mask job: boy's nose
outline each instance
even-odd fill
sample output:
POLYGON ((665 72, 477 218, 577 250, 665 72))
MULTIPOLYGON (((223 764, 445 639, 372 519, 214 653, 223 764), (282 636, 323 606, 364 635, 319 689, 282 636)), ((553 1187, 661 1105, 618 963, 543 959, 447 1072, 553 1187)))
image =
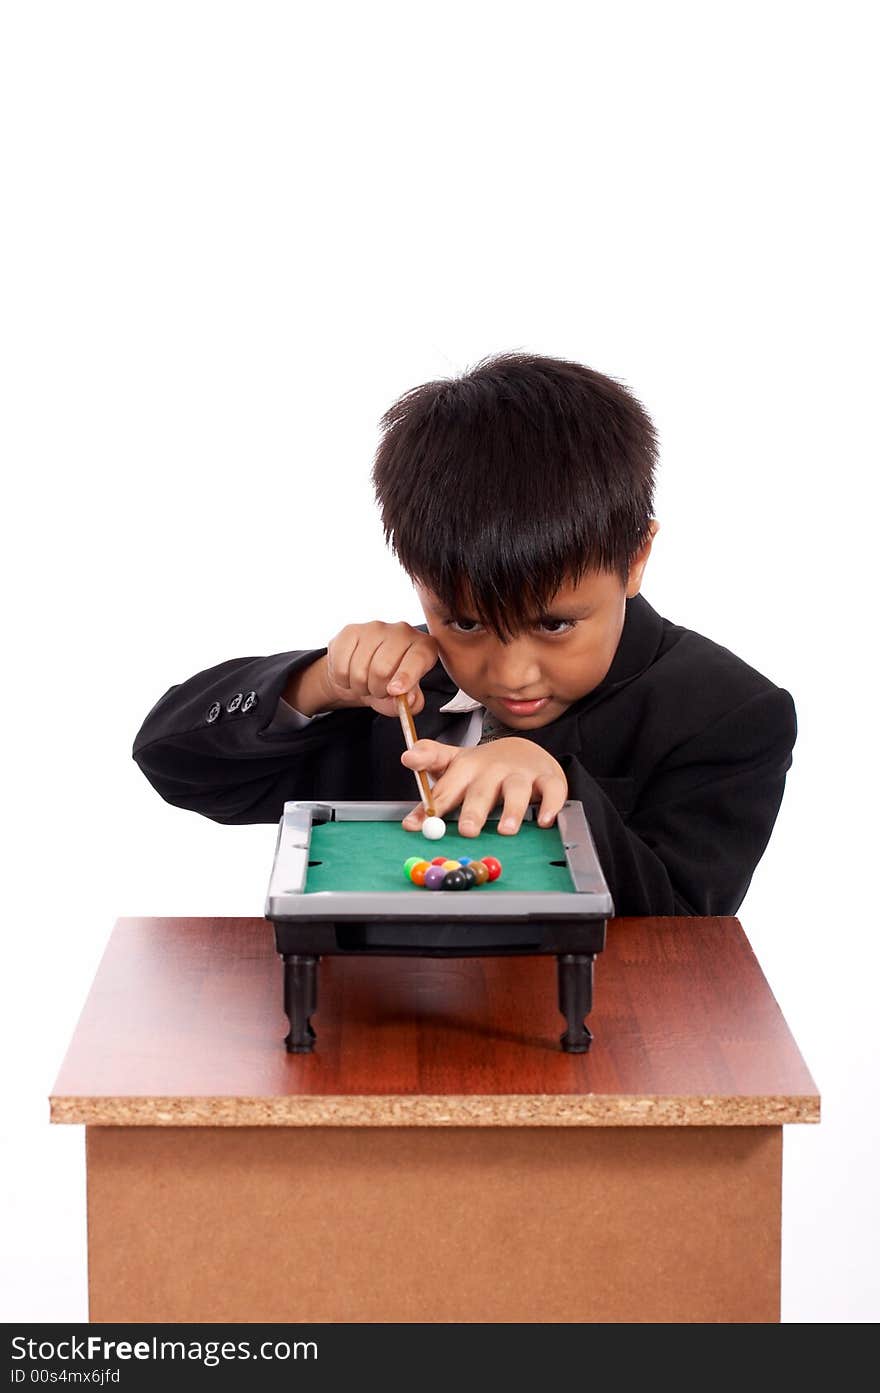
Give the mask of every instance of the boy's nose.
POLYGON ((507 652, 502 652, 496 655, 487 672, 489 693, 493 696, 516 699, 521 692, 528 696, 545 694, 541 688, 542 675, 539 664, 527 653, 517 653, 510 651, 515 645, 510 644, 507 652))

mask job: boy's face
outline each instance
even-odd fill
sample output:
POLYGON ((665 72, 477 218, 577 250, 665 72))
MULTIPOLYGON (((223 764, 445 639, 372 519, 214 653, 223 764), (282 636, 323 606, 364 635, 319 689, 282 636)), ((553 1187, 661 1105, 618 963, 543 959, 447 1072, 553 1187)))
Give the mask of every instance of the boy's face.
POLYGON ((534 616, 533 627, 505 642, 481 626, 471 613, 450 614, 430 589, 416 580, 415 587, 429 630, 437 642, 444 667, 457 685, 512 729, 525 732, 545 726, 601 683, 611 666, 623 628, 626 600, 639 593, 642 577, 657 526, 654 521, 652 535, 631 568, 626 586, 617 574, 590 572, 576 584, 565 584, 548 603, 544 614, 534 616))

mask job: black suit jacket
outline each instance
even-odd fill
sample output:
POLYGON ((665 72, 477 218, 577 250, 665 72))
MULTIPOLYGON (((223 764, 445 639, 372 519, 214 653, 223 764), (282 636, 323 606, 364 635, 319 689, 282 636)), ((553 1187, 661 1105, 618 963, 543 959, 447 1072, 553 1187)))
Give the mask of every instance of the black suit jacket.
MULTIPOLYGON (((732 915, 740 906, 776 820, 797 731, 793 698, 722 646, 663 618, 639 595, 627 601, 624 627, 612 665, 601 683, 551 724, 527 733, 558 760, 568 780, 569 797, 582 801, 618 915, 732 915)), ((146 718, 136 738, 132 756, 165 800, 227 824, 277 822, 288 799, 389 799, 416 802, 412 772, 399 762, 404 745, 398 721, 361 707, 329 713, 300 730, 268 731, 289 677, 328 651, 324 648, 225 661, 169 689, 146 718), (238 693, 252 696, 231 713, 225 709, 238 693)), ((418 736, 443 740, 460 717, 439 712, 458 689, 439 662, 421 681, 427 704, 417 720, 418 736)))

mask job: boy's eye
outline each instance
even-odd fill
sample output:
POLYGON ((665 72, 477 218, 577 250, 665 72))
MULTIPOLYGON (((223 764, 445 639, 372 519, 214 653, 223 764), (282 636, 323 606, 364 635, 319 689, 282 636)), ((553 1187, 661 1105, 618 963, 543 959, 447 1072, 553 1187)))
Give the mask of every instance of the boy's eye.
MULTIPOLYGON (((552 617, 546 617, 536 622, 534 627, 540 631, 552 636, 567 633, 574 627, 574 621, 552 617)), ((480 632, 483 626, 478 621, 464 618, 458 618, 445 621, 448 627, 459 633, 468 634, 480 632)))
POLYGON ((539 621, 539 627, 545 632, 549 634, 562 634, 570 631, 574 626, 574 621, 564 619, 547 617, 539 621))

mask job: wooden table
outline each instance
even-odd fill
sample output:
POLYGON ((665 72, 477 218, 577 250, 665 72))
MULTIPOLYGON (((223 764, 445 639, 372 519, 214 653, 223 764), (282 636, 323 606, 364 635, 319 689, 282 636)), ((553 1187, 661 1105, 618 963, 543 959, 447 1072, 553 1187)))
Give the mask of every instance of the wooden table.
POLYGON ((819 1095, 736 918, 615 919, 609 922, 607 948, 597 961, 592 1050, 583 1056, 560 1051, 552 957, 455 959, 336 957, 323 959, 318 1049, 306 1057, 285 1052, 280 970, 270 925, 262 919, 120 919, 114 930, 51 1097, 51 1121, 86 1126, 90 1316, 92 1321, 453 1322, 778 1321, 783 1124, 819 1121, 819 1095))

